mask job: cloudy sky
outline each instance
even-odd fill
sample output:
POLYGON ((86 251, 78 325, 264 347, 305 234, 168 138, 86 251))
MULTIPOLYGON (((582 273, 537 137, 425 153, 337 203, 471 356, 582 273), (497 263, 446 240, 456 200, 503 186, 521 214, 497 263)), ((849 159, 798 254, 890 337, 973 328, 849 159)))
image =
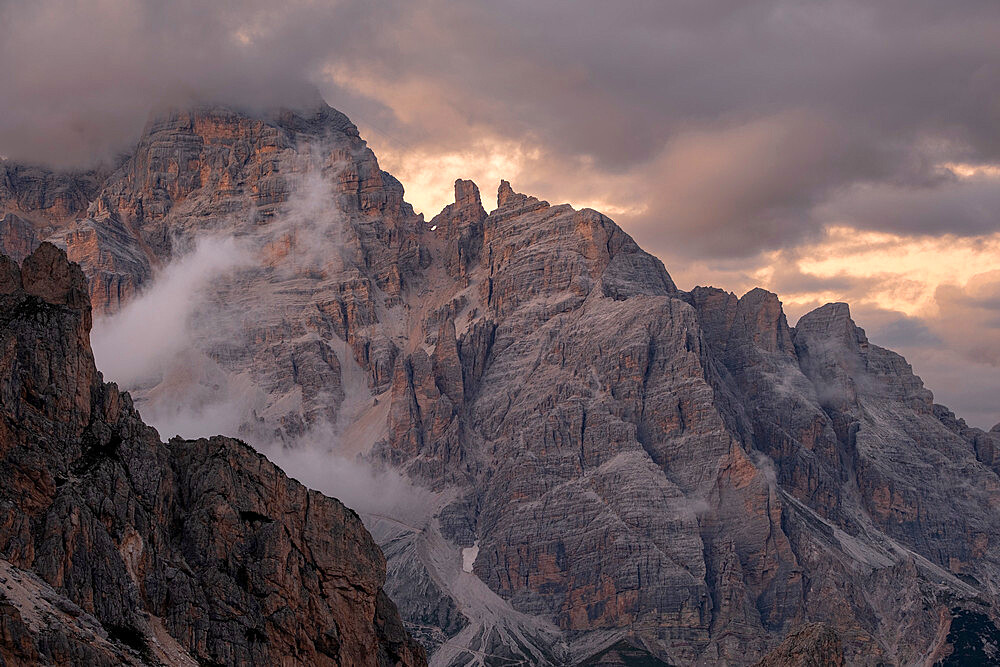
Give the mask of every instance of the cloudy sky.
POLYGON ((708 283, 741 293, 758 284, 779 293, 791 320, 825 301, 844 300, 874 342, 904 353, 938 398, 976 425, 988 427, 1000 418, 1000 2, 984 1, 853 0, 661 1, 354 2, 248 1, 191 2, 0 0, 0 154, 16 159, 75 167, 122 149, 135 139, 152 105, 211 95, 234 103, 269 104, 293 99, 307 81, 356 122, 386 167, 404 182, 408 199, 429 218, 451 199, 454 178, 474 178, 489 202, 501 176, 523 193, 603 210, 664 262, 681 288, 708 283))

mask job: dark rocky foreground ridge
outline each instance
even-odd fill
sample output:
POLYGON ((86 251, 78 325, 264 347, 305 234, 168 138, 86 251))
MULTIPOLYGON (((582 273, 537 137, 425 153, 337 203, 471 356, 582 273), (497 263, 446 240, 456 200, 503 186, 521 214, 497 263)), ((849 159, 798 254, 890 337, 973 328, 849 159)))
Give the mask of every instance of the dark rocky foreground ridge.
POLYGON ((582 664, 598 655, 639 653, 670 664, 753 664, 772 649, 795 656, 802 642, 839 640, 847 664, 934 664, 960 647, 983 660, 995 659, 1000 573, 1000 433, 971 428, 934 400, 901 356, 870 343, 844 304, 827 304, 789 327, 777 296, 760 289, 739 297, 713 288, 677 289, 664 267, 603 214, 535 200, 501 183, 496 211, 486 212, 473 182, 456 182, 456 201, 428 223, 416 215, 345 116, 327 107, 257 117, 219 108, 174 111, 151 122, 132 155, 110 175, 23 178, 0 190, 0 244, 22 254, 44 237, 64 246, 85 271, 96 310, 118 313, 200 238, 223 235, 245 244, 254 259, 205 285, 191 319, 193 363, 168 368, 134 388, 143 411, 161 398, 196 395, 201 403, 248 395, 239 433, 251 441, 278 439, 292 445, 317 430, 334 434, 347 453, 394 467, 434 495, 427 512, 364 517, 388 559, 386 588, 410 630, 432 650, 431 664, 582 664), (67 201, 63 209, 29 203, 67 201), (92 198, 82 186, 98 179, 92 198))
POLYGON ((46 242, 18 265, 0 254, 0 665, 234 664, 331 665, 425 665, 424 651, 407 636, 395 607, 383 591, 385 559, 356 514, 337 501, 302 486, 242 442, 222 437, 162 444, 155 430, 143 424, 129 397, 96 371, 89 341, 91 318, 87 281, 78 266, 68 262, 65 253, 46 242))

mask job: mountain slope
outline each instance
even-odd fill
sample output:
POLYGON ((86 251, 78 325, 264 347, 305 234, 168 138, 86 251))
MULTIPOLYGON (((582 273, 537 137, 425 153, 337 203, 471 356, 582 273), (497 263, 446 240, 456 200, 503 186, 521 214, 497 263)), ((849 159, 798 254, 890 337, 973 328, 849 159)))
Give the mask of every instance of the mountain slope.
POLYGON ((382 590, 385 568, 383 556, 355 514, 338 502, 302 486, 243 443, 223 437, 161 444, 155 430, 142 423, 128 395, 104 382, 94 366, 89 340, 91 313, 83 272, 53 245, 43 244, 19 266, 0 255, 0 517, 0 627, 0 656, 5 664, 323 664, 424 665, 423 651, 407 637, 394 606, 382 590))
POLYGON ((102 313, 125 312, 137 300, 134 288, 110 290, 108 284, 134 285, 148 295, 207 238, 232 238, 240 257, 191 290, 185 349, 133 384, 140 407, 149 416, 166 405, 236 405, 232 428, 259 445, 277 440, 297 448, 317 443, 397 469, 434 493, 428 507, 367 515, 365 521, 388 557, 387 589, 410 627, 432 650, 435 664, 485 664, 499 659, 558 664, 585 661, 624 641, 668 663, 752 664, 799 626, 821 621, 838 633, 850 664, 915 663, 945 656, 952 616, 979 613, 987 630, 997 620, 1000 540, 1000 433, 969 428, 932 398, 902 357, 869 343, 844 304, 829 304, 789 327, 777 296, 757 289, 741 297, 708 287, 680 292, 663 266, 606 217, 592 210, 550 205, 500 184, 497 210, 486 212, 473 182, 457 181, 455 202, 427 223, 403 202, 401 185, 384 172, 344 115, 321 107, 254 116, 227 109, 177 111, 152 122, 131 157, 103 183, 86 218, 65 228, 93 228, 97 254, 75 236, 56 230, 54 238, 80 257, 102 313))

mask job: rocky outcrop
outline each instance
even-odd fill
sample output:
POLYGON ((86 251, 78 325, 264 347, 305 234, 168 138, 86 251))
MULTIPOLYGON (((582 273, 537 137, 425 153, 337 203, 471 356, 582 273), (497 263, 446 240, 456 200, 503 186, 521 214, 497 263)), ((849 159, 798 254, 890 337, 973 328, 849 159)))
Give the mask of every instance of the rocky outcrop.
POLYGON ((791 633, 786 639, 759 662, 755 667, 841 667, 845 664, 843 650, 839 637, 830 628, 820 624, 809 624, 791 633))
MULTIPOLYGON (((358 263, 370 268, 375 284, 391 298, 399 298, 403 276, 413 274, 420 262, 411 227, 416 222, 411 207, 402 200, 403 188, 390 174, 382 172, 352 123, 344 115, 320 102, 312 108, 298 111, 280 110, 252 117, 230 109, 214 107, 172 111, 151 120, 132 156, 108 179, 89 212, 94 219, 116 218, 132 229, 153 260, 163 261, 177 255, 194 234, 210 230, 241 234, 285 212, 291 202, 304 228, 312 221, 307 218, 333 208, 350 220, 343 228, 315 230, 345 236, 358 263)), ((302 234, 306 229, 282 229, 286 242, 305 244, 323 240, 302 234)))
POLYGON ((993 588, 1000 554, 1000 523, 994 513, 981 509, 993 505, 1000 486, 995 472, 982 463, 993 464, 984 446, 976 447, 976 441, 984 442, 992 438, 978 429, 950 429, 945 415, 934 409, 932 396, 902 357, 868 342, 863 330, 853 325, 846 304, 829 304, 803 317, 796 328, 795 343, 804 371, 824 394, 821 398, 845 451, 851 454, 844 467, 855 478, 864 513, 884 532, 957 575, 971 575, 993 588))
POLYGON ((445 207, 443 211, 431 220, 431 232, 440 228, 440 235, 446 240, 447 246, 444 251, 444 265, 449 275, 455 277, 466 277, 479 258, 483 243, 483 223, 488 215, 482 205, 478 187, 472 181, 458 180, 455 184, 455 202, 445 207))
POLYGON ((56 172, 40 166, 19 164, 0 159, 0 252, 20 263, 45 239, 66 229, 78 219, 85 217, 89 205, 99 191, 110 170, 106 165, 86 172, 56 172))
POLYGON ((20 266, 0 256, 0 407, 0 655, 7 664, 255 664, 424 665, 423 651, 405 633, 395 607, 384 593, 385 559, 356 514, 335 500, 303 487, 242 442, 223 437, 161 444, 156 431, 142 423, 129 398, 97 373, 88 339, 91 321, 87 282, 81 270, 53 245, 43 244, 20 266))
MULTIPOLYGON (((740 298, 708 287, 681 294, 656 260, 643 253, 605 217, 521 195, 503 182, 496 209, 483 218, 472 205, 469 220, 484 220, 479 263, 455 275, 450 290, 436 284, 418 292, 420 300, 440 304, 457 333, 463 392, 458 402, 453 365, 429 363, 423 349, 399 357, 388 436, 374 451, 433 488, 460 488, 459 499, 441 508, 434 528, 466 552, 475 543, 473 573, 520 613, 550 620, 564 632, 565 652, 575 654, 576 637, 623 627, 639 633, 655 655, 675 665, 699 660, 744 665, 806 621, 820 621, 834 628, 852 665, 918 661, 939 647, 952 599, 976 606, 991 598, 998 567, 986 553, 1000 532, 992 509, 996 503, 991 435, 965 427, 950 430, 933 410, 930 395, 899 356, 870 344, 843 305, 828 305, 789 327, 776 295, 757 289, 740 298), (971 479, 952 504, 946 498, 960 480, 971 479), (901 514, 908 497, 918 508, 901 514)), ((453 358, 451 329, 427 315, 422 342, 433 358, 453 358)), ((434 221, 468 239, 468 229, 445 224, 469 199, 467 185, 459 183, 454 205, 434 221)), ((440 248, 455 257, 453 236, 432 247, 432 271, 440 248)), ((399 558, 419 559, 425 544, 399 558)))
POLYGON ((727 385, 737 393, 748 420, 750 432, 746 435, 757 449, 773 461, 784 488, 801 500, 825 514, 836 515, 840 512, 838 491, 845 477, 835 433, 820 403, 816 388, 800 369, 792 333, 776 295, 760 289, 752 290, 741 298, 717 289, 697 287, 690 293, 703 330, 716 358, 721 361, 730 380, 727 385))
POLYGON ((17 262, 23 261, 39 244, 38 236, 34 224, 12 213, 6 213, 0 221, 0 253, 11 258, 17 262))

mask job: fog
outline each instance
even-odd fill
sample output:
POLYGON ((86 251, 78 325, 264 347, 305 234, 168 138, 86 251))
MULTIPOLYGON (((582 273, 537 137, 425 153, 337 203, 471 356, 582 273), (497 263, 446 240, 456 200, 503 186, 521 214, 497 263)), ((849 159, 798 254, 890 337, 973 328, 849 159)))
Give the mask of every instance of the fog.
POLYGON ((95 319, 92 336, 92 346, 100 369, 106 376, 127 387, 139 385, 160 378, 165 367, 195 345, 190 319, 200 302, 199 297, 212 280, 240 266, 246 266, 252 261, 250 252, 232 237, 209 237, 197 240, 193 250, 173 261, 153 278, 152 285, 114 316, 95 319))
MULTIPOLYGON (((91 341, 98 368, 107 379, 134 393, 141 416, 166 439, 178 435, 189 439, 220 434, 244 439, 298 481, 337 498, 359 512, 417 521, 431 504, 431 494, 416 488, 401 474, 369 464, 362 456, 348 455, 341 446, 341 434, 358 411, 372 404, 365 374, 357 366, 349 346, 339 340, 325 341, 339 357, 344 397, 337 424, 322 418, 311 421, 306 432, 292 436, 277 433, 257 418, 289 396, 276 391, 269 394, 248 366, 229 367, 213 358, 212 351, 248 345, 248 336, 312 306, 311 295, 306 291, 303 303, 282 296, 283 286, 295 291, 303 278, 313 284, 316 276, 349 270, 353 260, 344 248, 345 224, 331 184, 344 165, 329 158, 331 148, 319 144, 301 145, 281 168, 290 194, 278 213, 262 225, 252 210, 248 217, 221 219, 208 236, 190 238, 174 235, 173 248, 189 248, 157 272, 136 298, 113 315, 95 320, 91 341)), ((277 369, 290 376, 293 369, 277 369)))

